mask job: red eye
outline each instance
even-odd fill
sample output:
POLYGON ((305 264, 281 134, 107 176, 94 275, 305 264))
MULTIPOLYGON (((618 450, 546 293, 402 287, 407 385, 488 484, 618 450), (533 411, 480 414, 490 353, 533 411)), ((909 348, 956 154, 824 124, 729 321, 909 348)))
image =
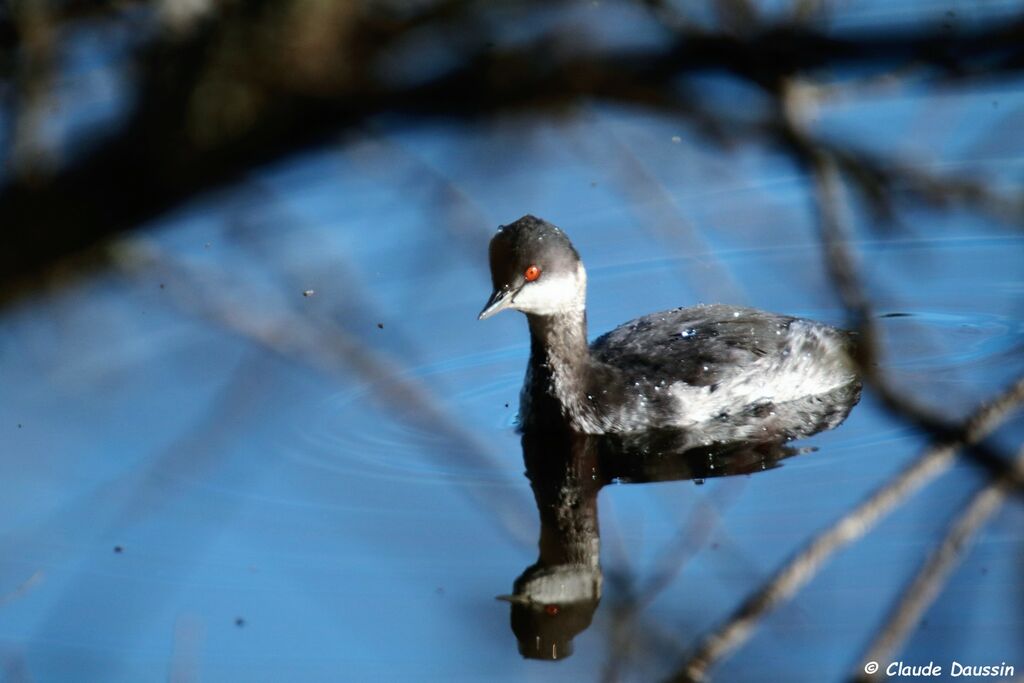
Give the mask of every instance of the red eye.
POLYGON ((558 615, 560 610, 558 605, 553 604, 545 605, 544 610, 549 616, 554 616, 558 615))
POLYGON ((525 270, 524 275, 526 281, 531 282, 537 280, 540 276, 541 272, 539 268, 535 265, 531 265, 525 270))

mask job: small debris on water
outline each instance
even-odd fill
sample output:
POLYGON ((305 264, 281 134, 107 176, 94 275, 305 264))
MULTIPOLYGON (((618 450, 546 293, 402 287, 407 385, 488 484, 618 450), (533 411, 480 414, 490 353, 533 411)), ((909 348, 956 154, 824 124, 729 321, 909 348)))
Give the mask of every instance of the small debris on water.
POLYGON ((114 546, 113 551, 114 553, 119 554, 123 553, 124 549, 121 545, 118 545, 114 546))
POLYGON ((239 628, 241 628, 245 626, 245 619, 241 617, 237 617, 234 622, 235 626, 239 628))
POLYGON ((303 291, 303 296, 306 297, 310 297, 314 295, 316 291, 312 289, 308 289, 303 291))
POLYGON ((692 481, 694 481, 695 485, 701 486, 704 485, 705 481, 703 478, 696 478, 692 481))
POLYGON ((380 329, 384 329, 384 325, 382 322, 378 322, 377 324, 377 328, 380 329))
POLYGON ((671 141, 676 144, 682 143, 681 142, 681 137, 677 135, 675 135, 671 137, 671 141))

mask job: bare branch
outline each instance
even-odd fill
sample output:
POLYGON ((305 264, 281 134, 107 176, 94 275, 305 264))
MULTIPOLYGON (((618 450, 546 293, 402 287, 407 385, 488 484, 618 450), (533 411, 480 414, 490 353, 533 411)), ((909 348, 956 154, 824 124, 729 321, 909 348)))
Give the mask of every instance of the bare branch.
MULTIPOLYGON (((846 310, 849 328, 858 336, 853 358, 865 383, 875 390, 883 405, 894 414, 931 433, 934 438, 956 441, 966 441, 966 423, 956 422, 938 414, 917 399, 897 389, 882 369, 876 319, 867 292, 862 283, 852 254, 848 251, 846 220, 847 210, 841 177, 832 150, 818 146, 808 138, 803 128, 798 99, 787 96, 784 116, 788 130, 787 135, 801 151, 802 157, 812 171, 815 187, 815 205, 826 268, 846 310)), ((1024 480, 1013 471, 1008 460, 981 444, 969 444, 965 452, 973 462, 979 464, 995 476, 1010 476, 1015 487, 1024 488, 1024 480)))
POLYGON ((744 643, 762 618, 777 605, 791 597, 816 575, 822 564, 836 552, 864 535, 886 515, 926 484, 950 467, 958 450, 963 446, 976 443, 989 434, 1024 401, 1024 378, 1019 378, 1009 389, 976 410, 965 424, 963 440, 937 442, 907 468, 828 528, 819 534, 775 573, 759 590, 745 600, 727 621, 705 637, 687 661, 670 680, 675 681, 701 681, 711 666, 744 643))
MULTIPOLYGON (((910 584, 901 594, 901 598, 863 656, 858 661, 888 661, 920 622, 921 617, 938 596, 948 577, 962 557, 974 536, 999 508, 1010 492, 1013 482, 1011 477, 1003 477, 991 482, 977 493, 950 528, 940 544, 927 559, 910 584)), ((865 681, 881 681, 885 674, 880 670, 873 676, 861 673, 856 680, 865 681)), ((1024 449, 1017 456, 1016 469, 1024 473, 1024 449)))
MULTIPOLYGON (((187 33, 162 33, 143 50, 138 60, 138 105, 120 129, 91 152, 60 168, 43 187, 14 179, 0 190, 0 224, 16 226, 0 254, 3 299, 18 293, 9 287, 41 272, 43 267, 158 215, 195 194, 233 182, 252 167, 304 149, 386 112, 473 119, 526 110, 564 113, 585 99, 624 103, 670 114, 704 125, 723 117, 680 93, 679 78, 692 73, 725 72, 758 86, 774 97, 793 74, 814 75, 827 68, 854 66, 865 72, 890 72, 908 63, 927 66, 928 72, 948 78, 1024 70, 1024 23, 1012 21, 949 32, 937 27, 920 27, 887 33, 835 35, 798 24, 736 35, 687 30, 659 46, 615 52, 578 44, 579 37, 556 30, 529 44, 501 47, 501 37, 481 18, 482 4, 452 1, 429 4, 403 16, 354 3, 303 4, 324 15, 306 16, 286 3, 227 3, 187 33), (440 40, 459 34, 457 67, 413 84, 376 78, 383 56, 414 28, 440 40), (559 44, 573 44, 573 50, 551 50, 559 44)), ((972 199, 976 191, 964 186, 961 196, 972 199)), ((773 138, 785 148, 785 138, 773 138)))

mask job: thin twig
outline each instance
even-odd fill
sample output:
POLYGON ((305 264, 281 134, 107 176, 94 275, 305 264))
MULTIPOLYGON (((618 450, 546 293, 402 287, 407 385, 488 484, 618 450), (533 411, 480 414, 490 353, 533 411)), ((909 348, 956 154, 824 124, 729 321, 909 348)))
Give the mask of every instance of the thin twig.
MULTIPOLYGON (((998 509, 1012 490, 1012 478, 1003 477, 993 481, 977 492, 963 512, 950 527, 944 539, 923 564, 885 623, 859 662, 888 661, 920 622, 921 617, 938 596, 949 575, 962 557, 973 537, 998 509)), ((862 672, 856 679, 863 682, 880 680, 885 676, 880 669, 874 676, 862 672)), ((1018 454, 1016 465, 1017 471, 1024 471, 1024 448, 1018 454)))
POLYGON ((675 681, 702 681, 708 669, 747 640, 762 617, 780 603, 788 599, 814 577, 822 564, 840 549, 863 536, 881 519, 926 484, 950 467, 959 448, 977 442, 992 432, 1010 413, 1024 401, 1024 376, 993 400, 979 408, 965 423, 963 439, 936 443, 902 472, 831 526, 819 534, 775 573, 760 589, 744 601, 728 620, 705 637, 690 657, 670 680, 675 681))

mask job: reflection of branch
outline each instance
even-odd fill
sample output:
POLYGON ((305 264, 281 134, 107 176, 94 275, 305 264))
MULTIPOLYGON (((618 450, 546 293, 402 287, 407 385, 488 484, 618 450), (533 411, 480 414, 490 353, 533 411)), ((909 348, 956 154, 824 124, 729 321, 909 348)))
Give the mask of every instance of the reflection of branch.
POLYGON ((179 615, 174 625, 171 660, 167 679, 172 683, 195 683, 201 680, 199 673, 202 653, 206 632, 205 624, 202 618, 197 615, 187 613, 179 615))
POLYGON ((716 256, 715 251, 709 248, 705 236, 699 231, 672 193, 641 158, 609 126, 600 128, 600 150, 595 149, 592 134, 574 136, 575 140, 593 168, 606 169, 628 200, 628 205, 643 216, 642 226, 647 229, 673 253, 699 255, 696 268, 682 273, 688 286, 697 294, 699 300, 715 300, 720 297, 737 304, 743 303, 746 298, 735 276, 716 256))
MULTIPOLYGON (((912 631, 924 613, 937 597, 947 578, 976 532, 984 525, 999 508, 1010 491, 1011 478, 1003 477, 990 483, 977 493, 949 530, 941 543, 929 557, 902 596, 886 623, 876 636, 866 655, 860 658, 858 662, 877 661, 888 661, 912 631)), ((1024 473, 1024 449, 1016 460, 1016 468, 1019 473, 1024 473)), ((861 675, 861 681, 881 680, 883 676, 880 670, 873 676, 861 675)))
POLYGON ((404 174, 406 179, 397 181, 428 195, 431 199, 424 211, 437 228, 448 244, 461 248, 471 263, 486 270, 486 264, 479 256, 486 253, 488 242, 496 226, 489 224, 487 212, 477 201, 439 168, 397 142, 384 136, 368 134, 361 139, 356 150, 350 151, 350 155, 370 166, 370 172, 376 171, 381 179, 393 184, 404 174))
POLYGON ((639 587, 635 577, 627 576, 620 589, 627 593, 628 599, 614 608, 609 633, 608 657, 602 676, 602 681, 614 681, 619 679, 622 666, 635 647, 635 632, 640 613, 662 592, 670 585, 689 559, 704 545, 721 520, 721 510, 703 500, 698 500, 696 513, 690 515, 680 528, 674 540, 660 554, 651 577, 639 587))
POLYGON ((632 607, 636 610, 643 610, 663 591, 672 583, 687 561, 705 545, 721 521, 724 508, 712 505, 703 500, 698 503, 696 512, 690 517, 686 525, 681 528, 672 542, 661 553, 655 564, 655 568, 651 576, 639 589, 632 607))
POLYGON ((0 596, 0 606, 3 606, 22 597, 38 584, 42 582, 45 576, 45 572, 40 568, 14 589, 6 594, 0 596))
MULTIPOLYGON (((248 306, 237 305, 233 298, 239 294, 226 282, 217 282, 217 273, 205 272, 163 256, 156 247, 134 244, 126 245, 119 255, 122 267, 128 272, 155 271, 168 281, 167 292, 178 296, 176 303, 274 352, 328 372, 356 372, 377 395, 396 411, 396 417, 412 421, 447 441, 447 446, 439 449, 446 457, 465 457, 483 470, 499 470, 493 449, 447 414, 427 388, 412 378, 404 376, 383 357, 357 340, 335 323, 312 315, 301 315, 281 306, 263 313, 248 306)), ((460 487, 491 513, 507 536, 524 545, 534 543, 526 531, 532 526, 524 520, 523 512, 530 506, 506 496, 506 492, 492 487, 460 487)))
POLYGON ((709 667, 746 641, 761 618, 778 604, 790 598, 816 574, 820 566, 834 553, 867 533, 878 521, 920 488, 946 470, 952 463, 957 450, 965 445, 976 443, 992 432, 1008 415, 1024 401, 1024 377, 989 403, 977 409, 965 424, 963 440, 937 442, 911 465, 850 512, 816 537, 781 568, 755 593, 744 601, 727 622, 706 636, 685 664, 671 680, 690 681, 702 680, 709 667))

